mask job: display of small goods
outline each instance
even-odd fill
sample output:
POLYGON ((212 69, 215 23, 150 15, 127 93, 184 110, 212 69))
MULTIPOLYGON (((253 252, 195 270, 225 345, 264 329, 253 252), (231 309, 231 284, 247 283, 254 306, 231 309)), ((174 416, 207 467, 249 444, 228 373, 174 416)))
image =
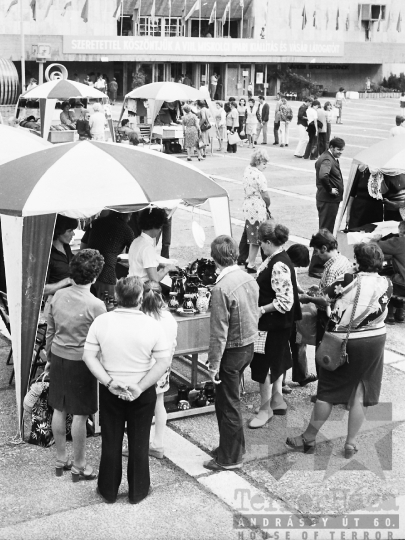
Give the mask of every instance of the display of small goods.
POLYGON ((177 312, 181 315, 191 315, 197 312, 205 313, 208 310, 210 302, 210 293, 208 289, 214 285, 217 276, 215 263, 211 260, 207 259, 198 259, 186 267, 170 273, 172 280, 172 284, 170 292, 169 309, 177 312), (192 303, 194 311, 191 310, 191 306, 190 299, 192 303))
POLYGON ((178 410, 186 410, 192 407, 202 407, 212 405, 215 401, 215 388, 213 382, 209 381, 210 382, 203 382, 196 385, 196 388, 189 388, 183 384, 179 385, 178 389, 177 404, 178 410))

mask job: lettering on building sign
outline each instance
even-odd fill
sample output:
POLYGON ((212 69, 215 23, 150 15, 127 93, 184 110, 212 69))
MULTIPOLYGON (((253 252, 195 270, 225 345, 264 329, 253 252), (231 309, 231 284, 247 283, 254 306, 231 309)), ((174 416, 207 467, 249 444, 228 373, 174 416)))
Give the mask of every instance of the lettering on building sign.
POLYGON ((108 52, 115 54, 148 53, 158 55, 168 55, 174 52, 186 55, 194 54, 236 56, 240 54, 262 56, 294 56, 342 56, 344 52, 344 44, 339 42, 293 41, 273 41, 238 39, 227 40, 223 39, 206 39, 202 40, 197 38, 168 38, 164 39, 156 38, 120 37, 113 39, 98 37, 90 39, 82 37, 63 36, 63 53, 68 54, 90 54, 108 52))

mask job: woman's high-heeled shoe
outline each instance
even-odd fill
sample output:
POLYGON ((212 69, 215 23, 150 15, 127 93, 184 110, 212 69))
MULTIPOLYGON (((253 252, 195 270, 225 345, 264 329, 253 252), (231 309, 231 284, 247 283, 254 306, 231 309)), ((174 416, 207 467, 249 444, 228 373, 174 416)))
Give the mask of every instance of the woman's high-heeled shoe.
POLYGON ((98 475, 94 472, 92 467, 88 467, 87 464, 83 467, 79 468, 80 467, 77 467, 73 464, 71 471, 72 477, 72 481, 74 482, 78 482, 81 480, 92 480, 96 479, 98 475))
POLYGON ((358 450, 357 446, 353 444, 345 443, 344 450, 344 456, 347 460, 348 459, 352 458, 354 454, 358 452, 358 450))
POLYGON ((291 449, 296 452, 302 452, 306 454, 315 454, 316 444, 315 440, 313 441, 307 441, 303 435, 296 437, 288 437, 286 441, 286 445, 291 449))
POLYGON ((68 459, 64 462, 60 460, 57 460, 55 466, 55 473, 57 477, 59 477, 63 476, 63 471, 68 471, 72 469, 73 463, 70 459, 68 459))
POLYGON ((273 417, 273 413, 271 409, 267 411, 263 410, 259 410, 257 416, 252 419, 248 425, 250 429, 257 429, 265 426, 273 417))

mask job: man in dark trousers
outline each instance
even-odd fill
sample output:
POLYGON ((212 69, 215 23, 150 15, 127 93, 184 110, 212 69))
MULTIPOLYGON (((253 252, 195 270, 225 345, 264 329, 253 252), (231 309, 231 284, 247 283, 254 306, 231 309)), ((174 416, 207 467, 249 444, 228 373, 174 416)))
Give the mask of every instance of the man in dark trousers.
POLYGON ((256 141, 258 141, 259 135, 263 129, 263 140, 261 144, 267 145, 267 129, 269 118, 270 108, 263 95, 259 95, 259 106, 257 112, 258 123, 256 137, 256 141))
MULTIPOLYGON (((339 162, 339 159, 345 147, 345 141, 340 138, 333 138, 329 144, 329 149, 324 152, 318 159, 315 164, 317 193, 316 194, 316 203, 319 220, 319 229, 328 229, 333 235, 335 222, 339 207, 339 205, 343 198, 344 184, 339 162)), ((313 277, 321 277, 323 270, 324 262, 315 256, 312 256, 311 262, 309 268, 309 275, 313 277)))

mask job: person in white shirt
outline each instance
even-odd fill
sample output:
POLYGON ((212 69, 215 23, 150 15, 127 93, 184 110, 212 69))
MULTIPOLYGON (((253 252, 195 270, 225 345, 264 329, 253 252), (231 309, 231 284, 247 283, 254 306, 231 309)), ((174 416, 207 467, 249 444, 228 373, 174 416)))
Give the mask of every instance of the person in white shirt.
POLYGON ((140 212, 139 221, 139 226, 142 232, 132 243, 129 250, 129 275, 139 277, 143 283, 149 280, 159 282, 164 278, 169 271, 177 270, 175 266, 171 264, 167 264, 158 270, 158 267, 163 265, 162 260, 156 252, 156 239, 161 233, 163 226, 167 224, 168 218, 165 210, 160 208, 148 208, 140 212))
POLYGON ((31 78, 29 84, 27 88, 27 91, 29 91, 38 86, 38 82, 35 78, 31 78))
POLYGON ((216 89, 217 91, 218 78, 216 73, 213 73, 213 74, 210 79, 210 96, 213 101, 215 99, 216 89))
POLYGON ((105 115, 102 111, 102 106, 98 103, 93 104, 93 113, 90 118, 89 122, 90 128, 90 132, 94 141, 105 141, 105 133, 106 119, 105 115))
POLYGON ((307 118, 308 127, 307 128, 309 140, 303 158, 307 159, 311 158, 313 160, 317 158, 317 146, 318 126, 317 122, 318 120, 318 116, 317 111, 321 104, 318 100, 312 101, 311 107, 308 107, 306 114, 307 118))
POLYGON ((397 115, 396 118, 396 126, 390 129, 390 137, 400 136, 404 136, 405 134, 405 117, 401 115, 397 115))
POLYGON ((98 492, 105 502, 112 503, 116 501, 122 474, 122 445, 126 422, 127 430, 129 456, 127 474, 129 491, 128 496, 130 503, 137 504, 149 494, 150 482, 148 450, 150 432, 156 401, 155 385, 170 365, 169 356, 171 350, 161 324, 140 311, 143 295, 143 285, 139 278, 133 276, 120 279, 116 285, 115 296, 118 306, 115 310, 101 315, 91 324, 84 347, 83 359, 89 369, 101 384, 99 388, 99 405, 102 418, 102 447, 98 481, 98 492))
POLYGON ((343 102, 346 101, 345 97, 344 88, 340 87, 338 92, 336 93, 336 97, 335 106, 338 110, 338 114, 336 119, 336 123, 342 124, 342 114, 343 102))

